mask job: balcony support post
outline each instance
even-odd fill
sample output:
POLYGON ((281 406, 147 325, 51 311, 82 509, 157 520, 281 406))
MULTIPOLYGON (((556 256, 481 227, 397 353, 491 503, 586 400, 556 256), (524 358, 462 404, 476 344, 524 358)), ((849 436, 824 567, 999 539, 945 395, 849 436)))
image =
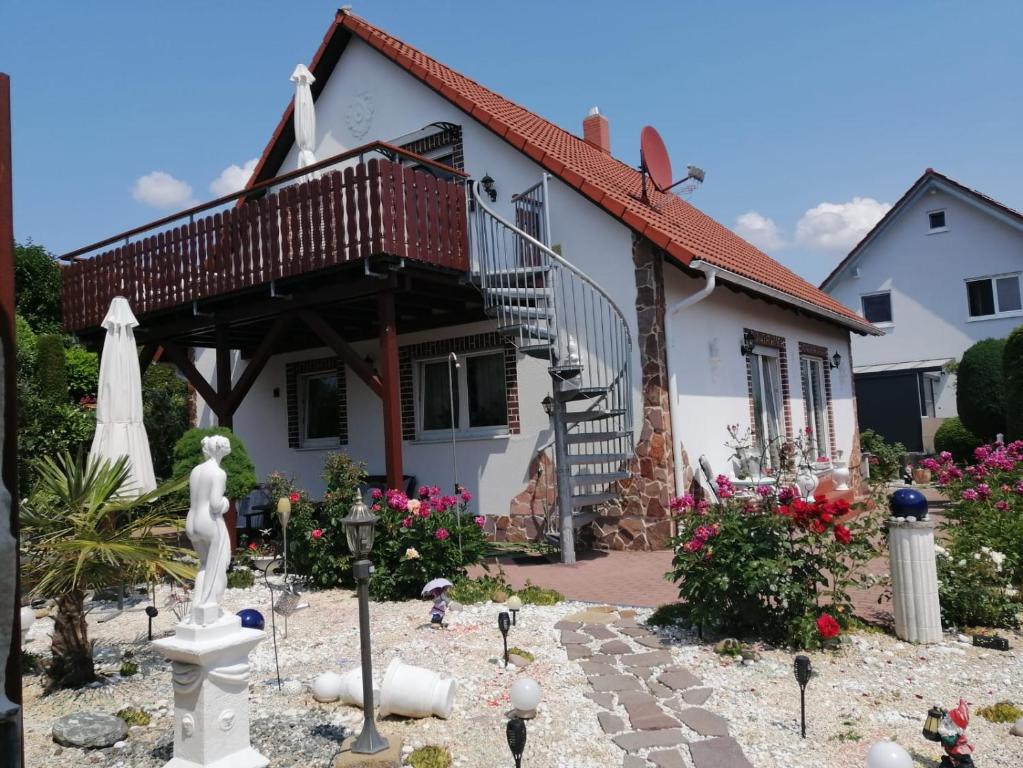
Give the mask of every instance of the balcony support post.
POLYGON ((311 310, 305 310, 299 313, 302 322, 355 373, 378 397, 383 397, 383 385, 380 377, 330 325, 327 321, 311 310))
POLYGON ((390 287, 378 293, 378 315, 380 332, 379 345, 379 367, 382 390, 386 474, 389 487, 400 489, 404 487, 402 460, 402 434, 397 333, 394 295, 390 287))
POLYGON ((233 430, 233 409, 228 409, 227 404, 231 394, 231 351, 229 337, 229 325, 217 325, 216 330, 216 388, 220 407, 214 407, 219 425, 233 430))
POLYGON ((163 349, 160 345, 153 343, 149 343, 144 346, 139 355, 139 361, 140 373, 143 377, 152 363, 159 362, 163 354, 163 349))

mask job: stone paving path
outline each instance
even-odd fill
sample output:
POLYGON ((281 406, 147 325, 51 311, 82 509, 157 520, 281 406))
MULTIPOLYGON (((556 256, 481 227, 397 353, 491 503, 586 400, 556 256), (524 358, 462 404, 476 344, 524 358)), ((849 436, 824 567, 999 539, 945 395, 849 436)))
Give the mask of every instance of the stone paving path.
POLYGON ((753 768, 736 740, 729 736, 728 722, 712 711, 714 691, 690 671, 674 663, 670 650, 656 633, 638 624, 633 611, 595 607, 573 614, 554 625, 569 659, 579 664, 592 690, 585 695, 603 708, 598 715, 599 725, 624 752, 622 768, 753 768))

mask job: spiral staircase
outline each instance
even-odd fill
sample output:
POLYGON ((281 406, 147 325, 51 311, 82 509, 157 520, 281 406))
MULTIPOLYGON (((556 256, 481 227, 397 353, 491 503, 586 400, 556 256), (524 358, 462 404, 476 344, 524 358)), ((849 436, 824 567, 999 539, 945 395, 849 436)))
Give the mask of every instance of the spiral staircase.
POLYGON ((560 547, 562 563, 575 563, 575 532, 597 516, 599 506, 616 498, 613 484, 630 476, 625 468, 633 452, 632 339, 625 317, 607 293, 589 277, 550 247, 546 176, 539 184, 514 197, 516 223, 511 223, 488 206, 487 195, 478 182, 470 185, 470 231, 472 259, 472 278, 484 297, 485 311, 498 322, 498 331, 523 354, 546 361, 552 384, 551 413, 557 486, 558 524, 544 533, 560 547))

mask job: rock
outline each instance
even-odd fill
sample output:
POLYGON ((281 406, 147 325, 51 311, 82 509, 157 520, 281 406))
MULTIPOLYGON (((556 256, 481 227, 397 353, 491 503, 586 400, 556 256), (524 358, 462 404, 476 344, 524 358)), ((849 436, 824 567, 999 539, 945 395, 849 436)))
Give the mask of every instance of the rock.
POLYGON ((281 692, 286 696, 294 696, 303 694, 305 690, 305 685, 300 681, 291 679, 293 680, 287 680, 283 682, 281 692))
POLYGON ((580 611, 565 617, 562 621, 569 622, 574 622, 581 625, 586 624, 609 624, 614 623, 617 619, 616 613, 610 612, 606 612, 593 608, 580 611))
POLYGON ((640 690, 640 683, 635 677, 627 675, 608 675, 606 676, 589 677, 588 681, 593 688, 595 692, 614 692, 621 691, 640 690))
POLYGON ((695 768, 754 768, 745 756, 741 747, 736 740, 730 737, 708 739, 696 742, 690 743, 689 747, 695 768))
POLYGON ((682 698, 689 704, 697 706, 705 703, 709 698, 713 692, 714 688, 692 688, 682 692, 682 698))
POLYGON ((671 642, 666 638, 655 635, 648 635, 650 636, 636 638, 637 643, 643 646, 653 648, 660 648, 671 645, 671 642))
POLYGON ((616 736, 612 739, 618 746, 627 751, 633 752, 643 749, 655 747, 670 747, 685 743, 685 739, 680 729, 667 729, 663 730, 624 733, 616 736))
POLYGON ((598 715, 598 721, 603 731, 608 735, 612 735, 623 731, 625 727, 622 718, 609 712, 600 712, 598 715))
POLYGON ((126 746, 127 742, 123 740, 119 740, 121 741, 118 741, 113 744, 113 748, 118 749, 122 749, 126 746))
POLYGON ((592 638, 585 634, 579 632, 568 630, 563 630, 560 637, 560 641, 563 645, 584 644, 591 642, 592 638))
POLYGON ((751 648, 743 648, 740 653, 743 660, 760 661, 761 656, 758 652, 751 648))
POLYGON ((590 676, 596 676, 616 674, 616 670, 613 667, 606 664, 595 662, 591 660, 585 660, 579 662, 580 667, 584 673, 590 676))
POLYGON ((1011 728, 1010 731, 1011 734, 1018 737, 1023 737, 1023 717, 1019 718, 1011 728))
POLYGON ((648 768, 648 763, 643 757, 630 756, 626 755, 624 759, 622 768, 648 768))
POLYGON ((622 664, 632 667, 655 667, 668 665, 672 663, 672 657, 669 651, 653 651, 651 652, 639 653, 622 655, 619 660, 622 664))
POLYGON ((509 663, 513 664, 516 668, 523 668, 529 665, 530 661, 524 657, 520 656, 517 654, 509 654, 509 663))
POLYGON ((647 702, 638 702, 625 705, 633 730, 640 731, 659 730, 679 727, 679 722, 665 713, 652 701, 647 702))
POLYGON ((714 645, 714 652, 720 655, 732 655, 740 652, 742 647, 740 642, 733 638, 725 638, 714 645))
POLYGON ((63 746, 83 748, 105 748, 125 739, 128 734, 128 727, 124 720, 116 716, 89 712, 84 712, 63 716, 53 724, 52 731, 53 740, 63 746))
POLYGON ((679 711, 679 718, 684 724, 701 735, 706 736, 728 736, 728 723, 720 716, 700 707, 692 707, 679 711))
POLYGON ((588 634, 594 638, 600 640, 607 640, 614 639, 618 636, 604 624, 594 624, 592 625, 585 625, 581 627, 582 632, 588 634))
POLYGON ((671 750, 660 750, 650 752, 646 757, 658 768, 685 768, 685 763, 681 754, 676 748, 671 750))
POLYGON ((702 681, 690 672, 680 667, 673 667, 665 670, 657 679, 658 682, 675 690, 683 690, 702 685, 702 681))
POLYGON ((614 655, 629 654, 633 649, 626 643, 620 640, 613 640, 603 644, 600 648, 601 654, 614 655))
POLYGON ((592 656, 592 652, 588 646, 584 645, 568 645, 566 648, 567 659, 572 660, 585 659, 592 656))
POLYGON ((606 709, 610 710, 613 706, 614 699, 613 694, 609 693, 587 692, 582 695, 593 701, 600 706, 606 709))
POLYGON ((561 620, 554 624, 554 629, 565 630, 575 630, 579 629, 582 625, 578 622, 573 621, 561 620))

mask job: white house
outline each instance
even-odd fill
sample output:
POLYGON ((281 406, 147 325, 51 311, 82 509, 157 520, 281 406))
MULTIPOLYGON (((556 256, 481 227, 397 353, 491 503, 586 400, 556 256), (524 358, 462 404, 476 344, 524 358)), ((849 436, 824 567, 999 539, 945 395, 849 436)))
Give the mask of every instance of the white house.
POLYGON ((944 419, 956 416, 955 375, 947 369, 970 345, 985 338, 1002 338, 1023 321, 1020 275, 1023 267, 1023 214, 929 168, 823 282, 821 288, 885 332, 883 336, 852 340, 860 429, 872 428, 890 440, 899 440, 911 451, 934 451, 933 434, 944 419))
MULTIPOLYGON (((594 109, 583 121, 582 137, 571 134, 342 9, 313 59, 317 159, 338 158, 316 179, 298 175, 292 108, 288 106, 250 182, 244 205, 167 239, 186 242, 184 266, 164 265, 172 281, 139 286, 135 262, 118 271, 140 318, 139 339, 164 348, 209 404, 199 404, 199 424, 229 423, 245 442, 260 473, 291 472, 316 496, 326 451, 344 450, 393 483, 410 476, 420 483, 468 486, 497 536, 519 540, 583 529, 600 545, 632 549, 663 547, 671 533, 668 498, 699 483, 700 457, 717 473, 733 472, 727 425, 753 430, 757 440, 791 439, 809 427, 816 454, 845 454, 858 465, 858 436, 850 362, 850 333, 876 333, 870 324, 677 196, 646 188, 641 172, 613 158, 608 121, 594 109)), ((65 303, 79 336, 97 335, 98 317, 80 307, 95 295, 90 260, 69 267, 65 303)))

